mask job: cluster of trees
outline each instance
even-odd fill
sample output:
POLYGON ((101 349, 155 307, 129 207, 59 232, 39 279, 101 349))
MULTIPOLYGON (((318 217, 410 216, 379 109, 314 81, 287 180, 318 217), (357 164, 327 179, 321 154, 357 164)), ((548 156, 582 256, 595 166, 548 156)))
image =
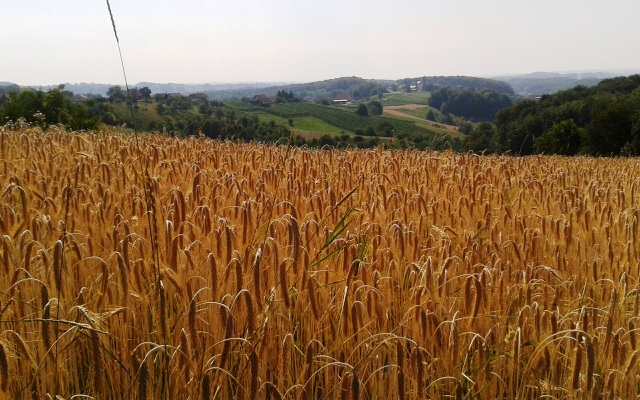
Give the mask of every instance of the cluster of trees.
MULTIPOLYGON (((152 95, 155 104, 132 103, 135 121, 133 121, 129 105, 117 100, 120 92, 116 89, 111 91, 114 101, 109 103, 106 96, 99 101, 92 99, 81 102, 73 102, 71 93, 60 87, 47 92, 27 90, 10 94, 8 100, 0 106, 0 116, 4 122, 21 120, 46 128, 51 124, 65 124, 70 129, 97 129, 99 122, 109 125, 135 127, 140 131, 159 131, 165 129, 174 136, 201 135, 214 139, 251 140, 262 142, 287 142, 292 135, 288 126, 271 121, 261 121, 256 114, 237 110, 217 101, 201 100, 194 102, 183 96, 152 95)), ((444 139, 417 128, 413 123, 402 121, 389 121, 378 116, 382 111, 382 104, 375 100, 363 105, 369 116, 364 118, 349 111, 305 103, 288 103, 289 106, 318 108, 317 112, 323 115, 333 123, 340 123, 331 119, 336 112, 343 114, 344 123, 350 126, 356 122, 360 127, 346 129, 356 132, 355 136, 345 134, 324 137, 308 141, 297 135, 292 144, 319 147, 328 145, 336 147, 370 148, 381 144, 384 137, 395 137, 394 141, 383 142, 391 148, 402 148, 406 147, 444 149, 450 148, 462 150, 460 142, 450 138, 444 139)), ((289 107, 284 105, 273 109, 280 110, 289 107)))
MULTIPOLYGON (((185 96, 171 97, 164 94, 153 96, 157 103, 154 108, 159 117, 152 118, 135 103, 134 111, 135 124, 131 119, 130 109, 124 104, 120 104, 126 99, 126 93, 118 86, 110 88, 108 97, 98 101, 93 99, 83 102, 73 101, 73 94, 60 86, 47 92, 28 90, 10 93, 0 106, 0 120, 1 124, 22 122, 48 129, 49 125, 62 124, 73 130, 86 130, 97 129, 99 123, 135 127, 139 130, 159 130, 164 128, 177 135, 204 135, 211 138, 249 140, 268 142, 281 141, 290 137, 289 128, 274 122, 261 122, 256 115, 236 115, 235 111, 224 107, 223 102, 200 100, 195 103, 185 96), (113 104, 107 103, 106 99, 113 100, 113 104)), ((129 93, 136 93, 136 99, 151 99, 150 91, 138 89, 129 93)))
POLYGON ((256 115, 242 115, 238 116, 234 111, 225 111, 207 117, 200 115, 184 121, 187 124, 179 131, 183 135, 197 135, 202 134, 206 137, 214 139, 229 139, 249 141, 254 140, 260 142, 280 142, 289 138, 291 134, 289 129, 283 125, 277 124, 273 121, 265 122, 260 121, 256 115))
POLYGON ((391 137, 394 135, 395 129, 393 125, 388 121, 382 121, 376 126, 369 126, 364 130, 359 128, 355 130, 355 135, 360 136, 368 136, 391 137))
POLYGON ((353 87, 349 91, 350 96, 355 99, 366 99, 372 97, 378 97, 380 100, 383 96, 383 94, 387 92, 386 86, 383 85, 378 82, 374 81, 363 81, 353 87))
POLYGON ((324 135, 317 139, 316 138, 306 141, 298 135, 294 140, 294 145, 305 145, 310 147, 319 148, 327 146, 338 148, 355 148, 364 149, 373 148, 379 146, 382 142, 377 138, 365 138, 359 135, 352 138, 345 134, 337 136, 324 135))
POLYGON ((482 120, 487 121, 493 119, 497 111, 510 106, 513 104, 511 98, 508 96, 489 89, 477 90, 467 90, 451 88, 446 87, 438 89, 431 94, 428 105, 440 110, 444 114, 454 114, 469 119, 482 120))
POLYGON ((119 86, 111 86, 107 91, 107 96, 110 102, 121 102, 128 101, 129 97, 133 103, 141 100, 146 101, 151 100, 151 90, 147 87, 138 88, 136 87, 130 88, 128 93, 119 86))
POLYGON ((469 148, 476 151, 507 152, 524 155, 537 153, 571 155, 582 154, 598 156, 613 155, 640 155, 640 74, 632 76, 607 79, 592 87, 580 86, 551 95, 543 96, 539 101, 529 100, 518 103, 497 113, 494 121, 495 125, 483 124, 478 125, 465 140, 469 148))
MULTIPOLYGON (((343 135, 332 138, 328 137, 307 143, 300 137, 295 137, 294 144, 318 146, 326 145, 364 147, 375 145, 383 137, 394 137, 393 147, 402 147, 483 151, 524 155, 537 153, 571 155, 640 155, 640 75, 603 80, 594 87, 579 86, 534 100, 525 100, 512 105, 508 95, 491 90, 467 90, 455 88, 439 88, 433 92, 429 104, 447 115, 453 114, 486 121, 472 125, 464 123, 465 140, 438 135, 419 129, 409 122, 396 120, 392 122, 380 117, 384 108, 378 99, 360 104, 355 112, 298 101, 291 91, 280 90, 276 95, 284 104, 272 109, 291 122, 293 117, 285 112, 314 116, 331 124, 356 133, 355 137, 343 135), (486 122, 494 115, 492 123, 486 122)), ((46 129, 53 124, 63 124, 73 130, 95 130, 99 123, 134 126, 141 130, 160 130, 164 128, 179 135, 202 135, 212 138, 280 142, 288 140, 291 134, 287 125, 261 121, 257 115, 227 107, 222 102, 161 94, 151 95, 151 91, 140 88, 133 90, 136 125, 131 120, 130 108, 123 103, 125 94, 120 87, 110 88, 107 98, 73 101, 73 94, 61 86, 46 92, 26 89, 17 91, 9 87, 0 94, 0 124, 25 122, 46 129), (157 104, 144 104, 137 101, 151 99, 157 104)), ((431 109, 428 118, 434 120, 436 116, 431 109)), ((350 81, 339 81, 347 88, 350 81)))
POLYGON ((156 116, 135 106, 134 116, 136 120, 134 125, 127 107, 115 105, 106 105, 109 116, 116 118, 106 118, 103 122, 107 124, 119 125, 136 126, 138 130, 144 131, 165 130, 173 135, 182 136, 197 135, 201 134, 208 138, 221 139, 254 140, 262 142, 273 142, 282 140, 289 137, 290 133, 288 128, 274 122, 261 122, 256 115, 237 114, 235 110, 225 107, 223 102, 201 99, 196 102, 184 96, 172 97, 162 94, 153 96, 156 116))
POLYGON ((513 88, 506 82, 491 79, 463 76, 422 76, 424 77, 408 78, 402 79, 395 82, 395 87, 402 87, 406 88, 412 85, 419 86, 420 90, 432 92, 445 87, 454 88, 462 90, 491 90, 511 97, 515 94, 513 88))
POLYGON ((367 103, 367 104, 363 103, 359 104, 356 110, 356 114, 363 116, 373 115, 377 116, 382 115, 383 111, 383 106, 380 101, 374 100, 367 103))
POLYGON ((306 100, 310 100, 333 99, 339 96, 345 96, 355 100, 367 99, 371 97, 380 97, 387 92, 385 81, 367 80, 356 77, 346 77, 299 85, 295 85, 296 91, 300 93, 300 97, 306 100))
POLYGON ((298 102, 301 100, 296 97, 292 91, 279 90, 277 93, 275 101, 276 103, 293 102, 298 102))
POLYGON ((64 90, 64 84, 46 92, 27 89, 19 91, 10 92, 0 107, 0 124, 23 122, 46 129, 51 125, 62 124, 73 130, 91 130, 97 127, 100 119, 90 108, 96 103, 90 100, 87 104, 78 103, 73 101, 73 93, 64 90))
MULTIPOLYGON (((173 115, 181 111, 187 111, 193 108, 194 104, 189 98, 184 96, 172 97, 165 94, 155 94, 154 97, 155 108, 158 115, 164 115, 166 114, 173 115)), ((208 104, 205 101, 204 104, 208 104)))

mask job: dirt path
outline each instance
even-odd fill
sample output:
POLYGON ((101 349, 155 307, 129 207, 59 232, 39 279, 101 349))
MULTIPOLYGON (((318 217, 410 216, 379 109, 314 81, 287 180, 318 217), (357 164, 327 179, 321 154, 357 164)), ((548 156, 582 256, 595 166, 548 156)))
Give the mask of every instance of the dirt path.
POLYGON ((428 108, 424 105, 412 104, 406 104, 408 105, 396 106, 385 106, 383 109, 383 114, 385 113, 390 115, 417 120, 431 124, 432 126, 453 131, 458 131, 456 126, 448 125, 427 120, 423 118, 416 117, 402 112, 397 110, 404 109, 408 109, 412 110, 424 108, 428 108))

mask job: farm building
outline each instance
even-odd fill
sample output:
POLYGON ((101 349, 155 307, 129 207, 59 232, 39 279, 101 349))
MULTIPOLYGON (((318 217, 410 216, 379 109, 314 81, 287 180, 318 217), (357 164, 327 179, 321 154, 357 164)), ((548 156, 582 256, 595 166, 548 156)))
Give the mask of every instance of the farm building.
POLYGON ((264 95, 256 95, 251 99, 251 103, 252 105, 265 106, 270 106, 272 103, 272 101, 268 96, 264 95))

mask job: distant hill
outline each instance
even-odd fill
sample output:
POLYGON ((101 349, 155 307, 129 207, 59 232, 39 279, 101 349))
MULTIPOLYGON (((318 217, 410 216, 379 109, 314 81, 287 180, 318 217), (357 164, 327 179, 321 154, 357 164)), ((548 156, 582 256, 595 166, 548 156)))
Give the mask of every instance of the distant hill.
POLYGON ((20 91, 20 87, 18 85, 10 83, 11 82, 0 82, 0 95, 3 95, 8 94, 12 92, 16 92, 20 91))
MULTIPOLYGON (((212 100, 224 101, 232 99, 250 98, 261 93, 274 98, 279 91, 292 92, 297 98, 307 101, 344 97, 355 100, 376 96, 387 91, 391 88, 404 91, 403 86, 410 82, 411 86, 424 81, 432 91, 444 87, 474 90, 490 89, 502 94, 513 95, 513 91, 507 82, 490 79, 461 76, 434 76, 398 80, 368 79, 357 77, 344 77, 308 83, 266 83, 262 82, 187 84, 140 82, 130 87, 148 87, 153 94, 162 93, 179 93, 185 95, 199 92, 204 93, 212 100)), ((89 94, 106 96, 108 89, 116 84, 76 83, 65 83, 65 89, 76 94, 89 94)), ((39 90, 46 91, 59 87, 52 85, 39 86, 33 85, 29 87, 39 90)))
POLYGON ((345 96, 352 99, 359 99, 377 95, 378 93, 382 93, 394 82, 390 80, 383 80, 365 79, 357 77, 344 77, 315 82, 284 85, 275 85, 263 88, 258 92, 251 88, 235 90, 211 91, 204 91, 212 100, 227 100, 233 98, 253 97, 254 95, 261 94, 272 97, 275 97, 279 91, 291 92, 298 98, 307 101, 319 100, 324 98, 331 99, 341 96, 345 96))
POLYGON ((567 73, 545 72, 536 72, 528 74, 503 76, 495 77, 494 79, 508 83, 517 94, 532 95, 536 95, 553 94, 563 90, 569 89, 579 85, 589 87, 597 85, 602 80, 619 76, 631 75, 634 71, 613 71, 611 72, 573 72, 567 73))
MULTIPOLYGON (((392 84, 393 80, 370 80, 354 77, 332 79, 318 82, 295 84, 274 82, 222 83, 188 84, 141 82, 130 87, 148 87, 153 94, 162 93, 178 93, 185 95, 199 92, 204 93, 212 100, 221 101, 246 97, 252 97, 258 94, 263 94, 274 98, 279 91, 293 92, 296 97, 305 100, 315 100, 323 98, 334 98, 340 95, 344 95, 350 98, 358 99, 375 95, 383 91, 392 84)), ((65 83, 65 89, 75 94, 89 94, 106 96, 108 89, 116 84, 74 83, 65 83)), ((30 85, 32 89, 46 91, 56 88, 60 85, 46 85, 42 86, 30 85)), ((7 87, 14 84, 6 82, 7 87)), ((121 83, 119 86, 124 87, 121 83)))
POLYGON ((251 90, 259 89, 276 85, 283 85, 287 83, 270 83, 258 82, 236 83, 217 83, 195 84, 183 84, 169 83, 165 84, 146 82, 141 82, 133 86, 136 87, 148 87, 154 93, 179 93, 185 95, 196 93, 201 93, 222 91, 251 90))
MULTIPOLYGON (((179 93, 185 95, 199 92, 212 91, 222 91, 248 89, 252 90, 271 86, 275 83, 261 83, 257 82, 249 83, 217 83, 195 84, 159 83, 145 82, 141 82, 129 87, 139 87, 137 88, 148 87, 154 93, 179 93)), ((65 90, 71 91, 75 94, 89 94, 106 96, 108 89, 116 84, 77 83, 76 83, 65 83, 65 90)), ((41 86, 31 85, 30 87, 38 90, 47 91, 58 87, 58 85, 47 85, 41 86)), ((124 83, 118 85, 124 88, 124 83)))
MULTIPOLYGON (((634 73, 630 71, 555 73, 557 72, 536 72, 528 74, 499 76, 490 78, 484 78, 465 76, 426 76, 393 80, 375 79, 366 79, 358 77, 344 77, 308 83, 264 82, 221 83, 190 84, 139 82, 130 87, 149 87, 152 93, 179 93, 185 95, 200 92, 204 93, 212 100, 224 101, 263 94, 274 98, 279 91, 293 92, 296 97, 309 102, 325 98, 332 99, 343 96, 356 100, 376 95, 382 91, 391 88, 403 92, 407 86, 414 86, 413 90, 425 90, 432 92, 441 88, 453 88, 465 90, 492 90, 501 94, 512 95, 517 94, 538 95, 551 94, 580 85, 591 87, 605 79, 634 73)), ((108 89, 117 84, 77 83, 65 83, 65 89, 76 94, 89 94, 106 96, 108 89)), ((30 85, 31 88, 46 91, 59 87, 58 85, 30 85)), ((18 86, 8 82, 0 82, 0 87, 18 86)))
MULTIPOLYGON (((514 91, 508 83, 491 79, 461 76, 433 76, 431 77, 409 78, 396 80, 366 79, 355 77, 344 77, 309 83, 267 87, 262 89, 260 93, 272 97, 282 90, 293 92, 295 96, 303 100, 310 101, 326 98, 331 99, 343 96, 356 100, 375 96, 389 89, 403 91, 406 86, 421 86, 425 82, 429 91, 447 87, 472 90, 480 90, 489 89, 502 94, 513 95, 514 91)), ((204 91, 210 98, 216 100, 224 100, 232 98, 252 97, 257 94, 254 90, 242 89, 243 90, 220 91, 204 91)))

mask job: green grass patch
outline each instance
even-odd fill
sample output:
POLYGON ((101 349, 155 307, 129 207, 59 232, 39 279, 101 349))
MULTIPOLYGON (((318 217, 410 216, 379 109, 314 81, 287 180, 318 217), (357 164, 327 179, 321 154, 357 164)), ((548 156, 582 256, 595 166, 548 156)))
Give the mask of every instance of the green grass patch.
POLYGON ((318 135, 310 135, 314 137, 319 137, 326 134, 333 135, 338 135, 344 132, 350 135, 353 135, 353 133, 326 123, 318 118, 307 116, 291 118, 293 121, 293 127, 289 123, 289 118, 266 113, 263 112, 253 111, 258 117, 260 121, 268 123, 272 121, 278 124, 285 125, 291 130, 297 133, 305 132, 317 134, 318 135))
POLYGON ((459 132, 449 129, 436 123, 434 123, 425 119, 421 121, 404 117, 386 114, 385 117, 392 120, 406 122, 410 122, 416 126, 434 133, 441 134, 451 134, 456 137, 459 133, 459 132))
MULTIPOLYGON (((155 103, 147 103, 139 102, 134 107, 134 116, 137 128, 146 127, 152 122, 159 126, 163 124, 165 117, 158 115, 155 109, 155 103)), ((107 116, 107 118, 111 118, 115 117, 115 121, 127 121, 127 125, 132 128, 131 119, 131 113, 129 105, 122 103, 108 103, 107 106, 112 117, 107 116)))
POLYGON ((383 106, 394 106, 412 104, 427 105, 430 96, 430 92, 425 92, 417 91, 419 92, 403 93, 394 93, 386 94, 381 101, 383 106))
POLYGON ((312 117, 298 117, 293 119, 294 123, 291 129, 295 131, 302 131, 315 132, 327 134, 341 134, 342 132, 351 133, 344 130, 334 126, 326 123, 318 118, 312 117))
POLYGON ((258 119, 262 122, 268 123, 272 121, 273 121, 278 124, 288 125, 287 119, 282 117, 276 116, 271 114, 261 113, 255 113, 258 117, 258 119))
POLYGON ((412 109, 406 108, 402 108, 396 109, 396 111, 410 116, 419 118, 424 119, 426 119, 426 115, 428 111, 432 107, 422 107, 424 108, 412 109))
POLYGON ((236 100, 231 100, 233 101, 228 101, 224 102, 225 107, 229 108, 229 109, 241 111, 246 112, 253 112, 262 111, 262 107, 256 107, 244 102, 236 100))
POLYGON ((351 132, 355 133, 357 129, 365 131, 370 127, 377 130, 380 125, 386 122, 392 124, 396 133, 402 133, 412 135, 433 135, 434 132, 423 126, 419 126, 413 121, 406 119, 398 118, 392 119, 385 116, 363 116, 357 115, 353 109, 342 107, 330 107, 312 103, 288 103, 272 107, 264 108, 264 112, 279 116, 286 119, 293 118, 312 117, 322 121, 326 124, 336 128, 340 131, 351 132))

